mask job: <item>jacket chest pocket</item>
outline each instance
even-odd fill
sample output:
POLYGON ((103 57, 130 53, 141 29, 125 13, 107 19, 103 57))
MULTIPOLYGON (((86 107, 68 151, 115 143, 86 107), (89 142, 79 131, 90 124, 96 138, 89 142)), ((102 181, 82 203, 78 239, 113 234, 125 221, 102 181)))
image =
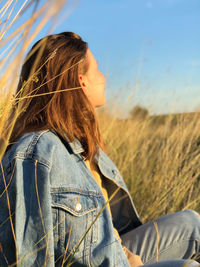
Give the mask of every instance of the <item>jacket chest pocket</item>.
POLYGON ((93 243, 97 243, 98 225, 98 220, 92 225, 91 229, 87 232, 88 229, 96 217, 97 215, 97 200, 95 196, 91 195, 87 192, 86 194, 75 192, 77 191, 69 191, 56 188, 57 189, 51 191, 52 203, 52 210, 54 231, 54 235, 55 253, 58 256, 66 252, 67 256, 68 255, 76 250, 75 257, 84 257, 84 255, 91 245, 93 243))

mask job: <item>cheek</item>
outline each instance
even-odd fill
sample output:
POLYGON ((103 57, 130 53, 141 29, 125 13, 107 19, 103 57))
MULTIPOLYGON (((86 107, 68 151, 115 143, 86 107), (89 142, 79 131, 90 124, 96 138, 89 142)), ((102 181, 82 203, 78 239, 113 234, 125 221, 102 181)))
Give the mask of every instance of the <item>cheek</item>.
POLYGON ((101 84, 101 85, 104 84, 105 84, 106 80, 104 75, 97 69, 98 70, 94 71, 90 77, 90 82, 94 85, 92 86, 97 86, 101 84))
POLYGON ((101 106, 105 104, 106 100, 104 90, 106 81, 105 76, 99 71, 95 71, 97 72, 93 72, 92 75, 89 76, 87 89, 85 92, 85 93, 92 104, 95 107, 101 106))

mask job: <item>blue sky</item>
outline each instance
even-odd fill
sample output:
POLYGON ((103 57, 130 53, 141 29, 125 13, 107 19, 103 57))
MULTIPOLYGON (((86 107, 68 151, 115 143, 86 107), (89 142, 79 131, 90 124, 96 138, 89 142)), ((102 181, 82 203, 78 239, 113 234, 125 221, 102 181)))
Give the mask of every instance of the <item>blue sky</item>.
MULTIPOLYGON (((105 74, 107 79, 106 94, 108 99, 119 98, 119 103, 126 103, 127 96, 132 95, 126 109, 138 104, 148 108, 153 113, 184 112, 196 111, 200 106, 200 0, 91 0, 73 1, 71 0, 59 17, 65 16, 60 25, 52 32, 73 31, 81 35, 83 39, 87 41, 91 50, 99 62, 101 71, 105 74)), ((37 39, 45 35, 47 31, 44 29, 37 39)))

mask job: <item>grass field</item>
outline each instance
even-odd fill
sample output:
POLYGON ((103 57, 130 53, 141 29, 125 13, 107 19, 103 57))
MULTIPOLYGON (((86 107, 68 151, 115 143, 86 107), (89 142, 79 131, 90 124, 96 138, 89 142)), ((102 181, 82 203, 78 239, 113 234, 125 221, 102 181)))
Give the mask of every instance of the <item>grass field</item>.
POLYGON ((143 221, 154 219, 158 216, 176 211, 190 208, 200 212, 200 168, 199 164, 200 154, 200 141, 199 130, 200 124, 199 120, 200 116, 198 113, 158 116, 142 118, 118 119, 117 116, 113 117, 100 110, 99 117, 102 131, 107 147, 107 151, 109 155, 116 164, 121 172, 127 184, 140 215, 143 221))

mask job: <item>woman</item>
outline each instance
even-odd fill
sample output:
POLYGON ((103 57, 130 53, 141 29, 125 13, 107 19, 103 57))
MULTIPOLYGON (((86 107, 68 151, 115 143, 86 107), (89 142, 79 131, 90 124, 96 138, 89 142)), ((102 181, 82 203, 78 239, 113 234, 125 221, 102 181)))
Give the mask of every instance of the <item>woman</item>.
MULTIPOLYGON (((106 100, 104 93, 105 79, 103 75, 98 69, 98 65, 87 45, 77 34, 68 32, 47 36, 35 44, 29 53, 23 65, 12 111, 4 132, 4 136, 9 134, 12 121, 16 119, 12 132, 9 145, 1 163, 0 234, 0 266, 66 266, 140 266, 144 264, 148 266, 184 266, 185 260, 162 261, 162 260, 187 259, 197 255, 199 251, 198 240, 200 240, 200 222, 199 215, 192 211, 181 212, 163 217, 154 222, 142 225, 127 188, 117 168, 104 152, 104 146, 95 112, 95 108, 104 104, 106 100), (159 234, 159 241, 157 234, 157 229, 159 234), (157 260, 161 261, 154 265, 157 260)), ((189 266, 197 266, 196 261, 189 266)))

